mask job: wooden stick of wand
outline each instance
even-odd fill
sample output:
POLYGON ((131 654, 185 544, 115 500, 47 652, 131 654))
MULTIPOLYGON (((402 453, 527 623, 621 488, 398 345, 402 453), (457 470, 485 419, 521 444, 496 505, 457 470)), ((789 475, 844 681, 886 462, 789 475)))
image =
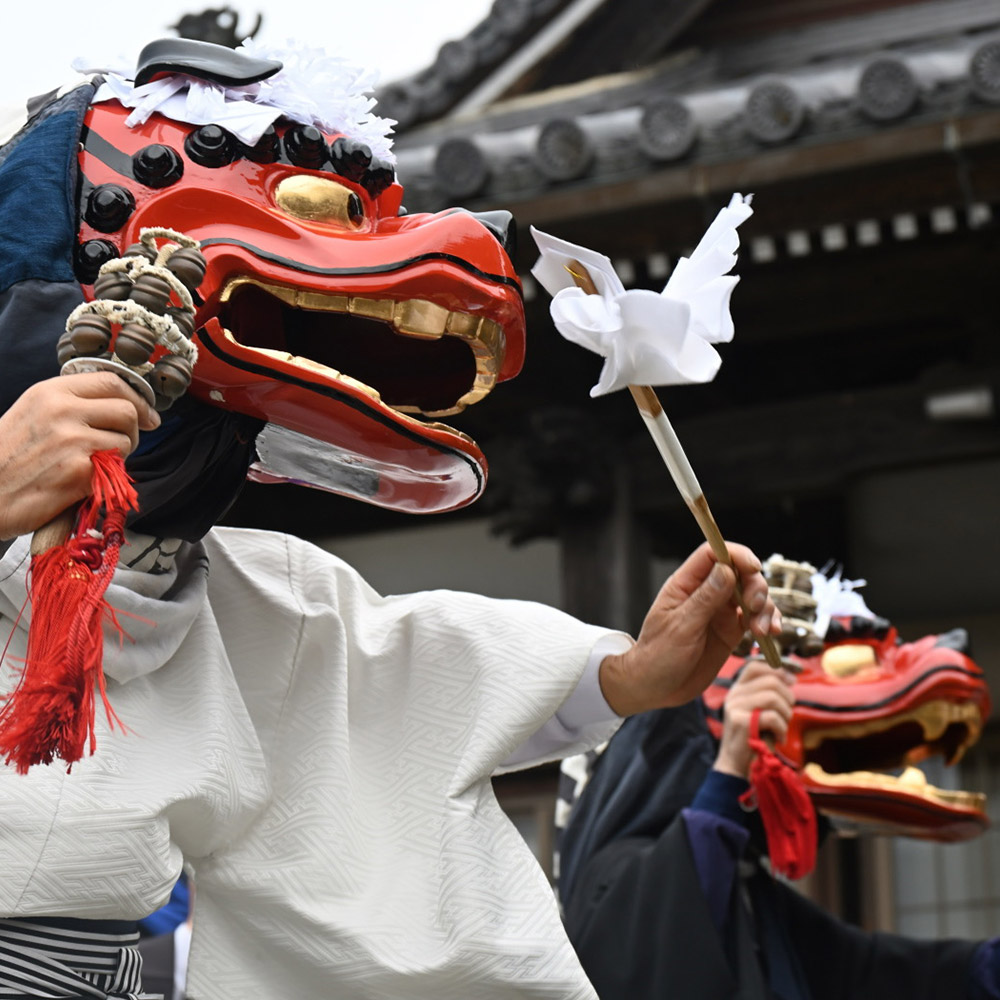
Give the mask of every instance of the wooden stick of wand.
MULTIPOLYGON (((683 448, 652 387, 644 385, 629 385, 629 389, 643 419, 678 489, 710 545, 717 560, 733 569, 736 575, 735 594, 748 628, 752 616, 746 605, 738 574, 721 533, 683 448)), ((599 293, 586 267, 574 259, 567 267, 576 285, 587 294, 599 293)), ((785 666, 773 637, 767 634, 756 638, 766 662, 775 669, 785 666)))

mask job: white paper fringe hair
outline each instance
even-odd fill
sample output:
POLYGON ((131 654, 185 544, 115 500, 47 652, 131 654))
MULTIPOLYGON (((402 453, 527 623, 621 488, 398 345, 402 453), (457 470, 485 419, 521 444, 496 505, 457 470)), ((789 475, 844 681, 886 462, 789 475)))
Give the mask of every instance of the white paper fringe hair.
POLYGON ((824 637, 833 617, 856 617, 871 620, 875 618, 875 614, 869 609, 858 590, 866 585, 866 579, 848 580, 842 578, 842 570, 839 566, 830 576, 825 575, 830 570, 829 566, 811 575, 812 595, 817 602, 815 630, 819 636, 824 637))
POLYGON ((257 142, 268 126, 281 117, 329 132, 338 132, 368 145, 374 156, 395 163, 390 135, 395 121, 374 115, 375 99, 370 95, 377 83, 379 74, 353 65, 318 48, 307 48, 289 40, 283 48, 247 40, 237 50, 255 58, 280 60, 284 68, 268 79, 242 87, 232 87, 178 73, 156 79, 136 88, 132 79, 133 69, 95 65, 84 59, 75 60, 72 67, 81 73, 106 73, 106 81, 95 96, 95 101, 116 100, 133 110, 125 122, 130 128, 142 124, 155 112, 179 122, 196 125, 219 124, 250 146, 257 142))

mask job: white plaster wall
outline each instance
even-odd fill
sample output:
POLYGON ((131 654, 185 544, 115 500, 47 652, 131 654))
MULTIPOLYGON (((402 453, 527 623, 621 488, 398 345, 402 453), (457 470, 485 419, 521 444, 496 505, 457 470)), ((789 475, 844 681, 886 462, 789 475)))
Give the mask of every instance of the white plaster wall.
POLYGON ((490 535, 490 522, 485 518, 446 524, 423 523, 415 527, 356 536, 315 539, 316 543, 346 560, 365 576, 369 583, 383 594, 442 588, 475 592, 494 597, 535 600, 556 606, 560 604, 559 552, 557 542, 546 540, 535 541, 515 548, 505 539, 490 535))

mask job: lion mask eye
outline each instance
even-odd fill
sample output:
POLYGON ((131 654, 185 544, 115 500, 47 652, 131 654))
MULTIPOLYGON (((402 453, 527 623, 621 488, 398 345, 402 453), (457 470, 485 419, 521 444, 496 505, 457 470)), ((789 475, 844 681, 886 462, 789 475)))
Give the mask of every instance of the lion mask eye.
POLYGON ((822 659, 822 668, 827 675, 837 679, 846 679, 878 664, 875 651, 870 645, 848 643, 832 646, 823 652, 822 659))
POLYGON ((360 197, 346 186, 330 179, 305 175, 292 175, 283 179, 278 185, 275 192, 275 200, 280 210, 293 217, 309 221, 339 224, 352 229, 358 228, 364 222, 364 208, 360 197))

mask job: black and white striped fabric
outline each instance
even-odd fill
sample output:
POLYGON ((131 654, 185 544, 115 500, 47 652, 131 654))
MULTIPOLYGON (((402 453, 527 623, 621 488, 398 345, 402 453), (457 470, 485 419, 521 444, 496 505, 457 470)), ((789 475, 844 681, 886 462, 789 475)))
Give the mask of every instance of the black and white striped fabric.
POLYGON ((141 995, 141 956, 135 947, 139 936, 135 922, 77 920, 52 918, 0 919, 0 1000, 36 1000, 40 998, 57 998, 61 1000, 137 1000, 141 995))

